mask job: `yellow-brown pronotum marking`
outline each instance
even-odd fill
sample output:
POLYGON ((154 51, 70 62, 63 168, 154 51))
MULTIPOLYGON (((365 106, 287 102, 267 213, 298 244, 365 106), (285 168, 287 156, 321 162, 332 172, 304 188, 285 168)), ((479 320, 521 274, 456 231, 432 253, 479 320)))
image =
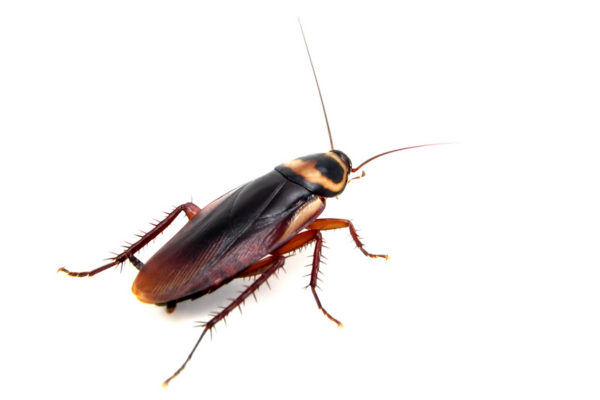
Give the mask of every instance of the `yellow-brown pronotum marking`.
POLYGON ((324 188, 332 192, 337 193, 343 189, 346 183, 348 174, 345 164, 337 154, 329 152, 324 155, 333 158, 344 170, 344 177, 339 183, 334 182, 329 178, 323 175, 316 167, 316 161, 308 161, 300 159, 295 159, 282 164, 290 169, 295 173, 301 176, 309 182, 321 185, 324 188))

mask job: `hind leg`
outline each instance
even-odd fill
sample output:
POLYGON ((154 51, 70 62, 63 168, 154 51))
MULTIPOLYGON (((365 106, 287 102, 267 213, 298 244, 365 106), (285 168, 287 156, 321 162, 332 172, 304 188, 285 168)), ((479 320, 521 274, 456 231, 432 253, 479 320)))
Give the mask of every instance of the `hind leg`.
POLYGON ((139 270, 143 264, 138 259, 133 256, 155 238, 171 224, 182 211, 185 212, 188 218, 192 218, 201 211, 199 207, 190 202, 177 207, 163 220, 159 222, 148 232, 143 235, 136 243, 132 244, 121 253, 110 259, 110 263, 91 271, 83 272, 71 272, 62 266, 57 272, 63 272, 72 277, 83 277, 92 276, 114 266, 121 264, 128 260, 139 270))
POLYGON ((207 332, 211 332, 215 325, 222 320, 232 311, 241 306, 250 295, 254 295, 254 292, 274 274, 278 269, 284 265, 285 258, 278 254, 272 254, 255 264, 259 264, 255 270, 262 269, 266 266, 265 272, 261 275, 251 284, 235 299, 226 307, 212 317, 208 322, 203 325, 203 330, 199 338, 188 357, 180 368, 169 378, 163 383, 163 387, 167 387, 170 381, 181 373, 191 359, 196 349, 207 332))

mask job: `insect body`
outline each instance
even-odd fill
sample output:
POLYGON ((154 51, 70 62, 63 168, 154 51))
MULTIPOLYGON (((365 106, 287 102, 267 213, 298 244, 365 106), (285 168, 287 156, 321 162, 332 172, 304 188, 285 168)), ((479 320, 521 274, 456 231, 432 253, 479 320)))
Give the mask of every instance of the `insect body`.
POLYGON ((63 268, 58 270, 76 277, 91 276, 129 260, 139 271, 131 290, 141 302, 167 306, 167 312, 172 312, 178 302, 198 298, 217 289, 236 278, 252 277, 256 278, 240 295, 205 324, 203 332, 183 365, 165 382, 164 387, 184 369, 205 334, 248 298, 280 268, 284 265, 285 255, 314 242, 314 251, 309 285, 319 308, 325 315, 339 326, 344 326, 323 308, 316 291, 323 241, 321 231, 348 228, 357 247, 368 257, 388 259, 386 255, 371 254, 365 250, 352 223, 344 219, 317 219, 325 208, 327 198, 341 195, 350 179, 349 175, 376 158, 389 153, 428 145, 416 146, 393 150, 376 156, 353 168, 349 157, 341 151, 334 150, 330 132, 331 151, 298 158, 279 165, 272 171, 226 194, 202 209, 192 203, 182 204, 124 251, 113 258, 109 264, 88 272, 71 272, 63 268), (134 255, 164 230, 181 212, 185 212, 190 221, 144 264, 134 255))

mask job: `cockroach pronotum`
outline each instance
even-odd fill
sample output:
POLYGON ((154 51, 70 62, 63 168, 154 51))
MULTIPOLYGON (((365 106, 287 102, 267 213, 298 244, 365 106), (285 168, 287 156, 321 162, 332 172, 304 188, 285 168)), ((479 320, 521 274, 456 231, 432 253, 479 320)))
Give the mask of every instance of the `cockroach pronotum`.
POLYGON ((371 254, 364 247, 351 221, 346 219, 317 219, 325 209, 326 199, 342 194, 348 182, 359 177, 350 178, 349 174, 358 172, 366 164, 383 155, 414 148, 443 144, 439 143, 399 148, 371 157, 354 169, 349 157, 342 151, 335 149, 319 85, 304 33, 300 26, 318 91, 326 122, 331 146, 330 151, 297 158, 279 165, 270 172, 231 191, 201 209, 191 202, 178 206, 161 221, 122 252, 111 259, 110 263, 88 272, 71 272, 64 268, 58 270, 74 277, 89 277, 129 260, 139 272, 131 287, 134 294, 141 302, 165 306, 168 312, 173 312, 178 302, 196 299, 214 291, 234 279, 251 277, 256 278, 240 295, 203 325, 203 331, 183 365, 162 384, 166 387, 170 381, 182 372, 207 332, 239 306, 284 265, 286 255, 314 242, 312 266, 309 285, 319 308, 326 317, 342 328, 342 323, 336 319, 322 306, 316 291, 323 241, 321 231, 347 228, 358 249, 367 257, 388 259, 387 255, 371 254), (134 255, 167 228, 182 211, 190 221, 144 264, 134 255))

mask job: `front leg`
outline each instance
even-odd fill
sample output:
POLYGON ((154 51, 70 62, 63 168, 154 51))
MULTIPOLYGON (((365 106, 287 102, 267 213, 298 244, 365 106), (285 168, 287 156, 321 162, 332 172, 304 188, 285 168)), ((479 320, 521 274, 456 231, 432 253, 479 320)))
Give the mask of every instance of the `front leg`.
POLYGON ((365 256, 372 258, 384 258, 389 261, 389 255, 380 255, 372 254, 366 251, 359 237, 355 228, 350 220, 342 219, 329 219, 317 219, 307 227, 307 229, 322 230, 330 230, 344 228, 348 228, 352 237, 358 248, 362 251, 365 256))

